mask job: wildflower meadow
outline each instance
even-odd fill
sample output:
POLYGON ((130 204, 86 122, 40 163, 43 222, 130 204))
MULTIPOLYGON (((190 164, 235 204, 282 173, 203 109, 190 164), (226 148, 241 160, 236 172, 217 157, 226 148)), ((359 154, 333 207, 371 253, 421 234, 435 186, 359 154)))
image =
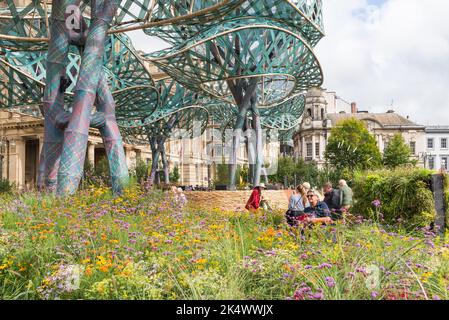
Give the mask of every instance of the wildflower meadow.
POLYGON ((127 189, 121 197, 114 198, 107 188, 96 188, 80 191, 77 195, 64 199, 39 194, 3 195, 0 202, 0 299, 283 299, 306 300, 349 299, 449 299, 449 247, 442 238, 433 234, 429 229, 405 230, 398 224, 387 227, 360 217, 351 222, 339 222, 334 225, 313 227, 302 230, 291 229, 285 221, 283 211, 253 213, 215 209, 199 209, 181 199, 157 190, 145 192, 136 186, 127 189))

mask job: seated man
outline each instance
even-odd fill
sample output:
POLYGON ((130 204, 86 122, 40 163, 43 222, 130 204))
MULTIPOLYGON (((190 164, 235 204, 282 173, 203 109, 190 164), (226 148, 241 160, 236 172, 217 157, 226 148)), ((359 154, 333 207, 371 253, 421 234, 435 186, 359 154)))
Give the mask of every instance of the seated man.
POLYGON ((342 217, 341 202, 341 191, 338 189, 333 189, 332 183, 328 182, 323 186, 324 196, 325 194, 324 201, 328 207, 331 212, 332 219, 341 219, 342 217))
POLYGON ((326 223, 324 224, 332 223, 332 221, 329 208, 325 202, 319 200, 321 195, 315 190, 312 189, 308 191, 307 196, 310 206, 304 209, 304 213, 308 216, 305 220, 305 222, 314 223, 312 224, 326 223))

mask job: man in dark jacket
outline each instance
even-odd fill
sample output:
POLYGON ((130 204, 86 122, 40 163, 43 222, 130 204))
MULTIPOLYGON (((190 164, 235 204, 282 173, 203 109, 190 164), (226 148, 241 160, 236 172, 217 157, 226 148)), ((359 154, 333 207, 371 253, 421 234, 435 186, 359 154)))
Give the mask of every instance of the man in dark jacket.
POLYGON ((324 201, 328 206, 331 213, 332 219, 336 220, 337 219, 341 219, 342 217, 341 204, 341 191, 338 189, 333 189, 332 183, 328 182, 323 186, 324 196, 325 194, 324 201))

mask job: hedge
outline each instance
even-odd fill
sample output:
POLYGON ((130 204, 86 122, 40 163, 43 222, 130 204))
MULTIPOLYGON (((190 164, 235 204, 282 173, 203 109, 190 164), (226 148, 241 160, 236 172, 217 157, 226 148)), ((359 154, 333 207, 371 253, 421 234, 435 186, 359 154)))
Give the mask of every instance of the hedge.
POLYGON ((433 171, 416 168, 403 167, 392 170, 382 170, 355 172, 353 183, 354 199, 354 206, 352 212, 373 219, 378 219, 390 224, 402 223, 408 228, 422 227, 431 225, 435 220, 435 210, 434 197, 431 188, 431 183, 433 171), (381 205, 377 209, 373 202, 375 200, 379 200, 381 205))

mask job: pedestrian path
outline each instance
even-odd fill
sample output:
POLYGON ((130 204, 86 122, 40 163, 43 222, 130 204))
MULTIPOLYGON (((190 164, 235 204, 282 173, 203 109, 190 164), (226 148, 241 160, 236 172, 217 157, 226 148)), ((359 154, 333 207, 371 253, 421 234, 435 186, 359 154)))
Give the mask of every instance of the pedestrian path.
MULTIPOLYGON (((243 210, 246 203, 251 193, 250 189, 247 191, 217 191, 207 192, 191 191, 185 192, 190 205, 197 207, 195 208, 212 209, 218 208, 225 210, 243 210)), ((268 190, 263 192, 264 197, 266 198, 273 209, 287 209, 288 205, 288 199, 292 191, 284 190, 268 190)))

